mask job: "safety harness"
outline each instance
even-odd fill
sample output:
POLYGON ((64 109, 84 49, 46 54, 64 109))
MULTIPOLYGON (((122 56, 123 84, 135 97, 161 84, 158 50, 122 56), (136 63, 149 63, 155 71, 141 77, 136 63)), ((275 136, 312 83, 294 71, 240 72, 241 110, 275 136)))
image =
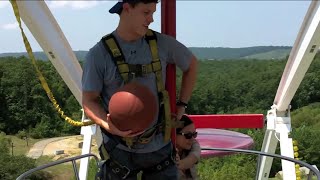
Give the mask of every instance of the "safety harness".
MULTIPOLYGON (((155 73, 158 95, 159 102, 160 104, 159 119, 157 124, 157 128, 154 128, 154 131, 160 127, 164 130, 164 141, 167 142, 170 140, 172 124, 168 92, 166 90, 163 82, 162 73, 162 68, 160 60, 158 54, 157 39, 154 31, 149 29, 145 35, 145 39, 149 45, 152 57, 152 62, 149 64, 129 64, 125 62, 125 59, 121 50, 118 43, 115 38, 112 34, 105 35, 102 39, 105 47, 110 54, 124 82, 127 83, 135 77, 139 77, 144 76, 150 73, 155 73)), ((128 147, 132 146, 135 140, 139 140, 140 143, 148 143, 148 140, 140 138, 125 138, 124 140, 128 147)))
POLYGON ((99 163, 99 167, 98 171, 96 175, 96 179, 101 180, 109 179, 107 172, 107 168, 110 172, 110 170, 121 179, 125 179, 129 177, 136 177, 139 172, 142 171, 146 174, 151 174, 159 172, 166 169, 168 167, 175 164, 175 149, 172 153, 172 154, 167 157, 156 165, 147 168, 141 169, 135 169, 133 170, 113 159, 111 160, 107 152, 112 152, 115 148, 114 144, 112 147, 112 142, 114 143, 116 141, 111 141, 109 144, 110 140, 109 140, 107 145, 110 145, 108 146, 102 146, 99 148, 100 152, 100 156, 104 160, 99 163), (106 157, 104 156, 107 155, 106 157))
MULTIPOLYGON (((164 136, 164 141, 169 142, 171 135, 172 122, 170 108, 169 97, 168 93, 165 88, 163 81, 162 74, 162 68, 158 53, 157 40, 155 32, 149 29, 145 35, 145 39, 149 45, 152 57, 152 62, 149 64, 130 64, 126 63, 122 52, 120 47, 113 34, 109 34, 103 37, 102 40, 106 50, 108 51, 117 67, 117 69, 123 79, 124 83, 128 83, 136 77, 142 77, 150 73, 154 73, 156 78, 156 82, 160 109, 157 123, 151 128, 147 130, 141 135, 137 137, 129 138, 121 138, 117 136, 111 134, 101 127, 101 131, 109 137, 107 144, 103 144, 100 148, 101 155, 102 159, 108 159, 108 152, 112 152, 116 147, 120 143, 125 145, 130 148, 136 143, 148 143, 156 133, 162 132, 164 136)), ((130 170, 124 166, 122 166, 113 160, 111 161, 107 161, 106 164, 110 165, 114 172, 115 173, 120 175, 124 179, 131 174, 136 174, 136 172, 130 172, 130 170)), ((152 167, 147 171, 153 170, 157 170, 161 171, 166 167, 172 164, 172 157, 169 157, 156 166, 152 167)))

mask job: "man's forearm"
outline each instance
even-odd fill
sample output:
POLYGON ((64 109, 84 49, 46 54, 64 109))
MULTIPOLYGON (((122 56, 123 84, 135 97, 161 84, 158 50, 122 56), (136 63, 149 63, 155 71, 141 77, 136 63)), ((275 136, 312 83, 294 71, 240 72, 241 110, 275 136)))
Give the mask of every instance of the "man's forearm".
POLYGON ((91 104, 93 105, 89 105, 85 107, 83 107, 86 115, 90 120, 94 121, 97 125, 101 125, 101 121, 105 121, 106 117, 107 119, 107 114, 101 106, 96 104, 91 104))
POLYGON ((101 121, 105 121, 107 117, 107 113, 106 112, 103 108, 99 103, 98 101, 94 100, 85 100, 84 98, 83 103, 83 108, 86 115, 90 120, 94 121, 97 125, 101 125, 101 121))
POLYGON ((189 69, 185 72, 183 73, 182 78, 180 93, 179 100, 181 100, 183 102, 188 103, 189 100, 192 94, 193 89, 195 85, 197 72, 197 61, 195 57, 192 57, 192 60, 190 64, 189 69))
POLYGON ((183 170, 192 168, 198 161, 198 160, 194 154, 189 154, 188 156, 183 159, 182 159, 180 163, 181 163, 181 167, 183 170))

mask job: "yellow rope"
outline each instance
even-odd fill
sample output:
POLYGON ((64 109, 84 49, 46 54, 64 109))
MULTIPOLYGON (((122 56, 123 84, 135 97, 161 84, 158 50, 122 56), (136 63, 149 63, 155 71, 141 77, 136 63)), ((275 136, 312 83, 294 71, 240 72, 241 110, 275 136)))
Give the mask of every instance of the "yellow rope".
POLYGON ((32 63, 37 73, 39 79, 43 88, 47 94, 47 95, 55 108, 60 115, 65 121, 74 126, 86 126, 94 124, 94 122, 90 121, 83 122, 77 121, 76 121, 65 115, 64 114, 64 113, 55 99, 44 77, 39 69, 37 64, 29 42, 25 34, 21 24, 21 20, 18 7, 16 1, 17 0, 10 0, 17 22, 18 20, 19 28, 20 28, 23 39, 24 44, 32 63))
MULTIPOLYGON (((299 160, 299 152, 298 154, 299 149, 297 145, 298 145, 297 141, 295 139, 293 142, 294 158, 297 160, 299 160)), ((296 180, 301 180, 301 176, 300 165, 298 164, 295 165, 296 176, 296 180)))

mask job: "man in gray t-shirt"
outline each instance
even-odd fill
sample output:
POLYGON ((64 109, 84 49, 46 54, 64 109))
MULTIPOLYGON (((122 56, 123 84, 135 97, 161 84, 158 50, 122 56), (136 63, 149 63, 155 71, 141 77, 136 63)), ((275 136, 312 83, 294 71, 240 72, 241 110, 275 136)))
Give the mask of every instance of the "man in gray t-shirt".
MULTIPOLYGON (((82 84, 83 96, 83 107, 86 115, 100 127, 102 131, 103 141, 102 145, 108 153, 109 159, 103 168, 105 174, 104 179, 122 179, 125 175, 126 179, 135 179, 137 172, 143 171, 143 177, 147 179, 177 179, 177 167, 172 163, 168 164, 166 160, 171 157, 173 148, 171 143, 165 143, 163 139, 163 133, 156 133, 148 143, 138 143, 131 147, 126 146, 124 143, 114 143, 115 137, 133 137, 140 134, 132 134, 131 131, 121 131, 113 125, 107 112, 110 98, 124 83, 111 54, 106 50, 102 40, 88 51, 83 70, 82 84), (100 103, 100 97, 101 97, 103 106, 100 103)), ((123 54, 125 62, 129 64, 149 64, 153 61, 149 45, 144 37, 147 32, 149 24, 153 22, 153 13, 155 12, 157 0, 121 0, 108 12, 119 14, 120 18, 119 24, 116 30, 112 34, 123 54)), ((160 59, 162 70, 162 78, 165 82, 166 76, 166 68, 167 64, 176 64, 183 72, 181 88, 176 115, 179 120, 184 113, 186 105, 190 98, 196 79, 196 69, 197 61, 194 55, 182 44, 173 38, 164 34, 156 33, 158 55, 160 59)), ((154 95, 158 95, 156 82, 156 77, 154 73, 135 78, 136 81, 150 88, 154 95)), ((157 123, 158 119, 157 117, 152 125, 157 123)))

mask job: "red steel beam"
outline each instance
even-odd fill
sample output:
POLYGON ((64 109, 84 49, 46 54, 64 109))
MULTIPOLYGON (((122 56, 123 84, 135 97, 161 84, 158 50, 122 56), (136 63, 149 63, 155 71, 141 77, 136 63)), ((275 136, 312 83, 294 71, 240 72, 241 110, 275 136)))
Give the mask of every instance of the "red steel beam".
POLYGON ((190 115, 190 117, 194 122, 196 128, 263 128, 264 126, 264 119, 263 114, 225 114, 223 115, 190 115))
MULTIPOLYGON (((176 0, 162 0, 161 3, 161 32, 165 34, 169 35, 175 38, 176 38, 176 0)), ((174 64, 170 64, 167 66, 166 79, 166 90, 168 91, 170 99, 171 112, 176 112, 176 67, 174 64)), ((173 128, 172 133, 172 139, 175 144, 175 132, 173 128)))
MULTIPOLYGON (((161 32, 168 35, 172 36, 172 37, 176 38, 176 1, 174 0, 162 0, 161 3, 161 32)), ((170 97, 170 101, 171 107, 172 112, 175 112, 176 92, 176 68, 174 64, 170 64, 167 66, 166 83, 166 88, 168 91, 170 97)))

